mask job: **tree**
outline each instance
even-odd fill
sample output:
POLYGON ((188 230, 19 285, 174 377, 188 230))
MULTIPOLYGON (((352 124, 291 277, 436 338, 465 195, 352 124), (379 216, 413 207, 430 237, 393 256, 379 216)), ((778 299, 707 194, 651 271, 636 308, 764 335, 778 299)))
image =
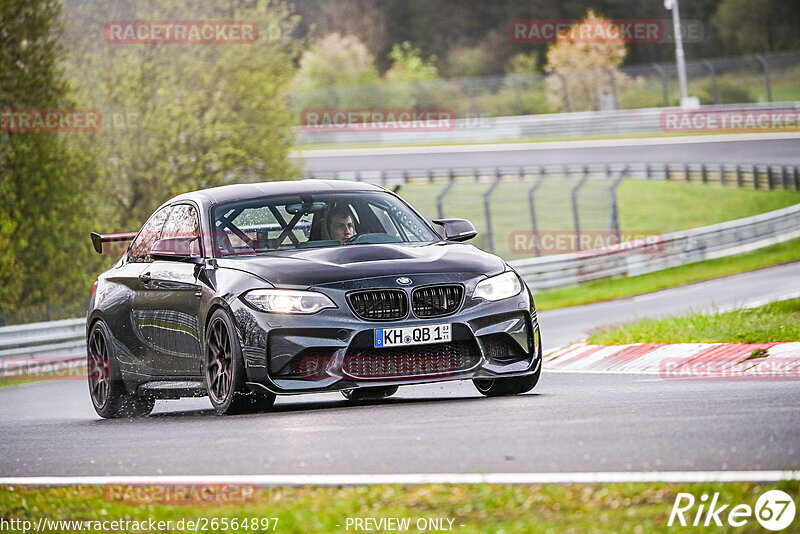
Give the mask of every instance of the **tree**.
POLYGON ((385 74, 385 79, 390 82, 416 82, 434 80, 438 78, 438 72, 435 65, 436 57, 431 57, 426 60, 422 58, 421 51, 417 48, 413 47, 411 43, 406 41, 401 44, 394 45, 390 55, 393 64, 385 74))
POLYGON ((373 0, 306 0, 295 4, 298 13, 313 26, 313 36, 323 36, 335 33, 343 35, 357 35, 374 57, 380 57, 388 52, 390 44, 387 38, 386 13, 383 5, 373 0))
POLYGON ((232 2, 199 3, 177 0, 166 2, 139 2, 127 4, 125 19, 162 20, 230 19, 257 22, 260 34, 256 42, 241 44, 109 44, 96 36, 104 21, 116 19, 113 6, 80 4, 69 11, 70 75, 81 82, 80 95, 105 111, 107 126, 92 139, 100 152, 106 179, 105 203, 111 206, 107 225, 118 230, 136 230, 157 206, 177 194, 191 190, 233 183, 293 179, 299 174, 289 155, 292 148, 291 117, 286 104, 287 85, 294 73, 293 58, 298 51, 290 36, 297 22, 284 3, 266 0, 242 2, 231 10, 232 2))
POLYGON ((485 46, 475 46, 464 48, 454 48, 448 53, 447 60, 447 73, 448 77, 466 77, 483 76, 489 74, 494 66, 492 56, 485 46))
POLYGON ((536 53, 534 52, 529 54, 521 53, 516 54, 510 58, 506 65, 505 70, 507 74, 532 74, 537 72, 538 59, 536 53))
MULTIPOLYGON (((88 232, 94 219, 86 191, 92 189, 97 171, 90 156, 78 150, 77 141, 84 133, 62 133, 50 131, 18 132, 7 126, 0 131, 0 322, 14 317, 21 320, 48 319, 51 313, 77 314, 81 312, 79 304, 88 297, 92 277, 99 260, 92 255, 88 232)), ((0 110, 58 109, 76 108, 61 66, 64 54, 58 43, 60 28, 57 19, 61 5, 55 0, 4 0, 0 8, 0 110)))
POLYGON ((367 48, 357 36, 334 33, 324 37, 312 45, 310 49, 304 52, 300 61, 300 68, 293 82, 293 86, 299 89, 310 89, 334 87, 365 85, 377 82, 378 76, 374 64, 374 58, 367 48))
MULTIPOLYGON (((553 74, 547 78, 546 87, 551 105, 565 107, 567 101, 571 111, 599 109, 601 94, 609 95, 633 84, 632 80, 618 70, 626 55, 625 44, 621 37, 607 34, 605 39, 581 40, 577 33, 566 32, 559 35, 556 43, 552 44, 548 49, 546 71, 553 74)), ((607 25, 609 20, 595 15, 590 9, 585 18, 578 24, 607 25)))
POLYGON ((712 20, 714 26, 729 45, 741 52, 768 52, 800 46, 800 37, 797 28, 800 23, 800 3, 789 0, 723 0, 719 5, 712 20))

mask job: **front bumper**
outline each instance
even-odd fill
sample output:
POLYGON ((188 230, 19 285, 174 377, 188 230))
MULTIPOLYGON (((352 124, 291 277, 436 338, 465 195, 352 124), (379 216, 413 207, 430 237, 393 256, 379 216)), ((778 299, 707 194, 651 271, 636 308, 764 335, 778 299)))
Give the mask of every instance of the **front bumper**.
POLYGON ((474 285, 485 277, 449 276, 445 279, 441 274, 414 276, 415 285, 404 289, 410 294, 414 287, 423 285, 459 283, 464 285, 465 297, 458 312, 448 316, 433 318, 416 318, 412 311, 405 319, 388 323, 362 320, 351 311, 345 296, 349 291, 378 288, 398 289, 395 277, 385 277, 311 288, 329 296, 339 308, 323 310, 313 315, 280 315, 255 310, 238 298, 229 303, 234 316, 244 357, 249 387, 254 390, 265 390, 277 394, 293 394, 334 391, 364 387, 404 385, 467 379, 522 376, 538 372, 541 362, 541 340, 532 297, 526 287, 517 296, 495 302, 472 299, 474 285), (452 324, 453 342, 395 348, 372 348, 374 328, 413 326, 442 323, 452 324))

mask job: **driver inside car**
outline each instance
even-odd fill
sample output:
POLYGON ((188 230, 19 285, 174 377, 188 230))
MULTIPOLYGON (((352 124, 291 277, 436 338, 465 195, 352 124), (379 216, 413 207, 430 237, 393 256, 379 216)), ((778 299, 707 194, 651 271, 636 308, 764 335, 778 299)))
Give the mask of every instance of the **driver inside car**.
POLYGON ((342 244, 355 235, 355 229, 353 220, 349 211, 345 208, 335 208, 330 214, 328 220, 328 232, 332 240, 337 240, 342 244))

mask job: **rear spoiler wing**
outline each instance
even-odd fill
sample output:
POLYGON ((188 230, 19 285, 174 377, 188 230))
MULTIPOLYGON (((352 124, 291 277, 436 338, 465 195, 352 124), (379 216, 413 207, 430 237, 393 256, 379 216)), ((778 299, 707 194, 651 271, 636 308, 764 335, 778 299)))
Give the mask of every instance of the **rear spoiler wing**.
POLYGON ((94 248, 98 254, 103 254, 103 243, 122 243, 132 241, 136 236, 138 232, 129 232, 106 234, 101 234, 92 232, 91 237, 94 248))

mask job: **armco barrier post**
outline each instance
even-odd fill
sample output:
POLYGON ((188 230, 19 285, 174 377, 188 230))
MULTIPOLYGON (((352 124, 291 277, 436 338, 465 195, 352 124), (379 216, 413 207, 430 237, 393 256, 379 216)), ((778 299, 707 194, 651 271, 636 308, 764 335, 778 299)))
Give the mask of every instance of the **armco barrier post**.
MULTIPOLYGON (((616 242, 621 243, 621 228, 619 218, 617 198, 616 193, 619 186, 628 174, 628 166, 626 165, 620 172, 619 176, 614 181, 609 191, 610 199, 610 212, 609 216, 610 220, 610 226, 616 237, 616 242)), ((610 177, 610 170, 608 164, 606 167, 606 173, 607 177, 610 177)))
POLYGON ((711 77, 713 97, 714 97, 714 102, 718 105, 722 103, 718 87, 716 70, 712 63, 707 60, 701 60, 703 65, 709 72, 711 77))
POLYGON ((573 188, 571 192, 572 200, 573 218, 576 235, 576 245, 577 251, 581 251, 581 237, 580 222, 578 204, 578 193, 589 177, 588 167, 584 165, 583 168, 583 176, 573 188))
POLYGON ((614 110, 619 109, 618 105, 618 101, 617 88, 616 81, 613 69, 607 67, 604 69, 608 75, 611 89, 613 106, 614 110))
POLYGON ((567 83, 566 77, 562 74, 558 72, 554 72, 553 75, 557 76, 561 80, 563 89, 562 97, 563 109, 564 112, 571 112, 570 106, 570 102, 567 83))
POLYGON ((523 115, 525 111, 523 105, 521 96, 521 92, 517 77, 515 75, 511 75, 511 82, 515 97, 515 101, 518 115, 523 115))
POLYGON ((417 91, 418 97, 419 107, 423 109, 429 107, 429 101, 427 93, 422 85, 418 80, 413 83, 417 91))
POLYGON ((658 63, 653 63, 652 67, 661 78, 662 91, 663 101, 663 107, 669 107, 668 83, 666 73, 664 69, 658 63))
POLYGON ((443 203, 445 197, 455 184, 454 175, 452 168, 448 170, 448 176, 449 180, 447 185, 445 187, 436 198, 437 212, 439 218, 444 218, 443 203))
POLYGON ((793 171, 794 179, 794 185, 795 191, 800 191, 800 169, 796 166, 795 166, 793 171))
POLYGON ((540 169, 540 173, 538 178, 530 189, 528 195, 533 235, 534 248, 536 256, 541 256, 541 251, 539 245, 537 217, 535 207, 535 196, 538 189, 542 184, 546 177, 546 171, 544 165, 540 169))
POLYGON ((759 63, 761 67, 764 78, 765 88, 766 88, 767 102, 772 102, 772 95, 769 68, 767 61, 761 54, 755 54, 755 58, 759 63))
POLYGON ((488 238, 488 244, 489 252, 493 253, 495 252, 492 225, 491 220, 490 197, 501 181, 502 177, 498 168, 494 168, 495 180, 484 195, 483 200, 485 213, 488 238))
POLYGON ((741 166, 740 164, 736 164, 736 176, 737 186, 738 188, 742 188, 743 184, 743 179, 741 166))
POLYGON ((480 113, 477 107, 475 97, 474 85, 475 81, 469 77, 465 82, 467 89, 467 95, 469 99, 470 105, 470 109, 472 114, 477 117, 480 113))

